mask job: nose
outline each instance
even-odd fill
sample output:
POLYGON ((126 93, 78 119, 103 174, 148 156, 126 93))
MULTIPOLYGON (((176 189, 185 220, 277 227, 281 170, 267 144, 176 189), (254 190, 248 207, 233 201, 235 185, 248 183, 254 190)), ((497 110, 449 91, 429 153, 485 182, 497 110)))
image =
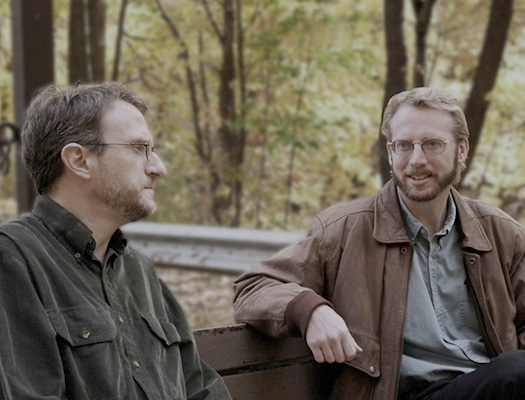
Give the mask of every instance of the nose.
POLYGON ((146 173, 151 176, 152 175, 156 177, 157 178, 164 177, 167 173, 167 171, 159 156, 154 152, 152 152, 151 155, 150 160, 147 162, 146 167, 146 173))
POLYGON ((427 162, 426 154, 424 152, 421 143, 414 143, 414 147, 411 155, 410 156, 410 163, 411 165, 415 165, 417 166, 426 164, 427 162))

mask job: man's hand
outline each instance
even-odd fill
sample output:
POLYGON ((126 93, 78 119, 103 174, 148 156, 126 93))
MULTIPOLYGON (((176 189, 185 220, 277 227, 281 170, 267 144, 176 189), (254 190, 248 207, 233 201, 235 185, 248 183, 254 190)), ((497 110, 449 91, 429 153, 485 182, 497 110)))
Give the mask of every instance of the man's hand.
POLYGON ((336 362, 341 363, 352 360, 361 349, 350 334, 344 321, 332 308, 326 305, 323 305, 316 308, 313 312, 307 327, 306 341, 314 356, 316 362, 321 363, 325 362, 332 363, 336 362))

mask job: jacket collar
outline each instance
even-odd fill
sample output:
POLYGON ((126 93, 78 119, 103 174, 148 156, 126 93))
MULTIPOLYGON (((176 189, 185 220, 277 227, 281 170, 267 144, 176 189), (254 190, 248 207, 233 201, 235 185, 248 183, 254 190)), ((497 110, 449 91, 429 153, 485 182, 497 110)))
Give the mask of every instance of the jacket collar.
POLYGON ((463 248, 470 248, 477 251, 486 252, 492 250, 492 245, 488 238, 477 217, 465 198, 461 195, 453 187, 451 192, 457 206, 459 218, 463 235, 463 242, 462 244, 463 248))
POLYGON ((405 243, 409 242, 396 192, 396 186, 391 179, 385 185, 377 194, 374 206, 374 237, 377 241, 388 244, 399 243, 405 243))
MULTIPOLYGON (((407 235, 396 191, 396 186, 391 179, 377 194, 374 206, 374 238, 378 241, 386 244, 403 243, 409 243, 409 239, 407 235)), ((463 237, 462 248, 471 248, 478 251, 490 251, 492 247, 485 233, 478 220, 465 198, 452 188, 451 192, 456 205, 461 229, 463 237)))

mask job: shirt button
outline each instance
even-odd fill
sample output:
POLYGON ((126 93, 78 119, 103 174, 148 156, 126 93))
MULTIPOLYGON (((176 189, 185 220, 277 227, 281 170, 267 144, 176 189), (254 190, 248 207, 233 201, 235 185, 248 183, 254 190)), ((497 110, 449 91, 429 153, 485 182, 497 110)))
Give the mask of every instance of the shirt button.
POLYGON ((84 339, 88 339, 90 337, 91 333, 86 329, 85 328, 82 332, 82 338, 84 339))
POLYGON ((407 251, 408 251, 406 247, 401 247, 400 252, 401 250, 401 254, 403 254, 403 255, 407 253, 407 251))
POLYGON ((77 253, 74 254, 74 256, 76 259, 80 259, 81 258, 81 254, 77 252, 77 253))
POLYGON ((136 361, 134 361, 133 364, 134 367, 138 369, 140 366, 140 364, 136 361))
POLYGON ((472 256, 469 260, 470 264, 473 265, 476 263, 476 259, 473 257, 472 256))
POLYGON ((123 317, 121 316, 120 315, 118 319, 121 324, 125 324, 123 323, 125 322, 123 317))
POLYGON ((374 366, 370 366, 369 369, 370 373, 374 374, 376 372, 376 368, 374 366))

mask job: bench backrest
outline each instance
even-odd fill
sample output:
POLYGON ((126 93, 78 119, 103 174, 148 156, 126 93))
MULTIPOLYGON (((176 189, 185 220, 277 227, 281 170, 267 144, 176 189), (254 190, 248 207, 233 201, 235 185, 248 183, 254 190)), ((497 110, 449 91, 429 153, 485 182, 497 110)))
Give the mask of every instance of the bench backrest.
POLYGON ((320 388, 318 369, 311 352, 302 338, 294 337, 275 339, 265 337, 243 324, 215 328, 195 330, 194 333, 201 357, 222 376, 234 400, 278 400, 283 399, 318 400, 318 395, 320 388))

